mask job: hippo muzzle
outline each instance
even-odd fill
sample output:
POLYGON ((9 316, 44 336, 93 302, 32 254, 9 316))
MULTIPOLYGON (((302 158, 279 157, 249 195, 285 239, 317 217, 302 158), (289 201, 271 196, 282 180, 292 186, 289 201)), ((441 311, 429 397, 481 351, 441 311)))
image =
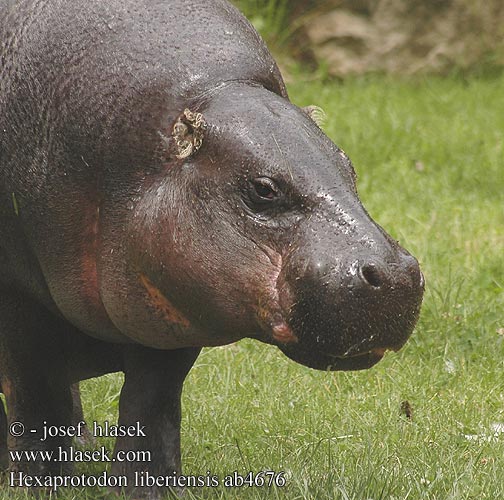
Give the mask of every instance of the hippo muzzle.
POLYGON ((290 311, 288 322, 297 338, 297 342, 280 345, 281 350, 290 358, 300 363, 316 369, 338 370, 355 370, 369 368, 380 360, 387 350, 400 350, 412 332, 419 313, 424 283, 417 261, 410 255, 399 253, 396 261, 384 261, 375 256, 365 259, 356 257, 350 262, 345 262, 338 271, 333 268, 322 270, 316 265, 306 270, 310 277, 297 281, 298 285, 293 295, 298 298, 290 311))
POLYGON ((318 207, 295 247, 288 255, 278 280, 279 300, 285 312, 284 329, 292 334, 276 344, 288 357, 311 368, 327 370, 355 370, 368 368, 381 360, 387 350, 398 351, 410 336, 418 319, 424 288, 424 279, 417 261, 370 218, 357 199, 347 194, 342 204, 326 200, 318 207))

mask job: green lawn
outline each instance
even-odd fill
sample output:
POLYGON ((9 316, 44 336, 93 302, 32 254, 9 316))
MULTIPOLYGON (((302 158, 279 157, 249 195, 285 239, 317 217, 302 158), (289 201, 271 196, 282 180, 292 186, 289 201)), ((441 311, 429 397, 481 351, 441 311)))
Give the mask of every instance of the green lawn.
MULTIPOLYGON (((370 371, 322 373, 289 362, 277 349, 250 341, 204 351, 187 380, 183 401, 183 459, 185 475, 214 474, 221 478, 236 471, 243 473, 269 470, 286 473, 287 483, 283 488, 190 489, 185 498, 266 498, 347 500, 386 499, 504 499, 504 419, 504 78, 474 80, 428 78, 410 83, 381 77, 326 84, 302 80, 288 86, 292 100, 299 105, 319 104, 328 115, 325 129, 330 137, 350 155, 358 172, 360 196, 371 215, 420 260, 427 284, 421 318, 414 335, 402 351, 388 356, 370 371), (401 402, 408 401, 414 414, 412 421, 400 413, 401 402)), ((116 420, 120 377, 115 375, 82 384, 87 420, 116 420)), ((104 491, 66 491, 60 498, 109 498, 104 491)), ((77 467, 77 473, 99 473, 102 464, 77 467)), ((2 489, 0 498, 25 498, 2 489)), ((112 448, 111 441, 98 442, 112 448)))

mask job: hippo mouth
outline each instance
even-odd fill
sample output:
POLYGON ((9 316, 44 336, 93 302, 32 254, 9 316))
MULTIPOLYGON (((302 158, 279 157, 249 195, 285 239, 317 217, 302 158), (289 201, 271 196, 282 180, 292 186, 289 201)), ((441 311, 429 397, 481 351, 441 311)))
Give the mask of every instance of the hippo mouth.
MULTIPOLYGON (((259 339, 277 346, 287 357, 296 362, 313 369, 328 371, 338 371, 361 370, 370 368, 382 360, 387 351, 399 351, 406 342, 413 329, 418 309, 406 324, 402 325, 397 329, 390 328, 383 324, 375 331, 369 329, 369 324, 365 326, 356 322, 348 326, 343 321, 341 331, 353 332, 344 336, 348 339, 360 338, 360 340, 346 345, 328 341, 320 343, 320 337, 311 332, 307 335, 301 329, 291 326, 291 321, 287 320, 285 315, 278 311, 270 317, 264 329, 268 332, 269 339, 259 339), (364 335, 361 329, 368 330, 364 335)), ((326 336, 330 339, 339 338, 333 335, 326 336)), ((314 331, 324 331, 321 327, 314 331)))
POLYGON ((363 370, 370 368, 379 362, 384 356, 387 350, 397 351, 401 347, 381 348, 374 348, 368 351, 353 354, 344 356, 332 355, 325 352, 293 349, 289 346, 279 346, 282 352, 288 357, 294 361, 313 369, 331 371, 363 370))
POLYGON ((256 337, 263 341, 275 345, 291 360, 313 369, 328 371, 364 370, 370 368, 382 360, 387 351, 400 351, 412 332, 418 316, 420 300, 408 309, 409 315, 402 311, 394 318, 387 314, 378 321, 364 321, 360 318, 353 317, 347 318, 338 317, 338 309, 332 312, 331 322, 326 321, 328 314, 315 315, 315 321, 306 321, 313 318, 309 312, 299 317, 284 313, 280 307, 266 319, 262 318, 263 331, 267 332, 268 339, 256 337))

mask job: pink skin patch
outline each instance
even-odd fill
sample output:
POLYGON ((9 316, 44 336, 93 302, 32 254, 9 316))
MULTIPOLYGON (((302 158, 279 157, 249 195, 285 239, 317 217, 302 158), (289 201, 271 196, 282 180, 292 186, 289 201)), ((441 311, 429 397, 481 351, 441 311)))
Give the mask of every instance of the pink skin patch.
POLYGON ((92 304, 96 309, 101 311, 107 317, 101 298, 98 284, 97 257, 99 222, 99 208, 92 204, 86 212, 86 219, 84 224, 85 230, 83 239, 84 243, 82 251, 81 262, 81 279, 83 285, 81 289, 86 302, 92 304))
POLYGON ((284 344, 298 342, 298 339, 284 319, 284 314, 280 305, 279 286, 279 278, 282 268, 283 261, 282 255, 269 248, 261 248, 267 256, 274 269, 271 275, 265 294, 260 297, 257 313, 260 323, 265 326, 270 328, 275 341, 284 344))
POLYGON ((149 296, 151 305, 158 311, 159 311, 165 320, 170 323, 178 324, 184 327, 189 327, 190 323, 186 317, 179 311, 175 307, 149 279, 145 275, 141 274, 139 276, 140 281, 146 290, 149 296))
POLYGON ((273 336, 276 341, 283 343, 294 343, 298 342, 298 338, 294 335, 289 326, 284 322, 273 327, 273 336))
POLYGON ((382 357, 383 357, 387 349, 385 348, 373 348, 371 352, 375 355, 382 357))

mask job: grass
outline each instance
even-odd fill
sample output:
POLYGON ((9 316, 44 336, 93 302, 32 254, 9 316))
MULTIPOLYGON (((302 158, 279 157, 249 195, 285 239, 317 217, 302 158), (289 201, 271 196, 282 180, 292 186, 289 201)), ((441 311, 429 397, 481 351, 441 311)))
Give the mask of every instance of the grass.
MULTIPOLYGON (((319 104, 328 114, 326 131, 351 157, 358 173, 361 198, 373 217, 419 258, 428 283, 421 318, 416 332, 402 351, 388 356, 370 371, 325 373, 313 371, 289 361, 277 349, 246 340, 231 346, 204 350, 188 378, 183 397, 183 461, 185 475, 214 474, 221 478, 236 471, 242 474, 267 470, 286 472, 287 484, 281 488, 204 488, 187 490, 186 499, 241 499, 394 500, 504 499, 504 436, 496 424, 504 424, 504 100, 502 94, 504 79, 445 79, 429 78, 419 81, 400 81, 378 76, 341 83, 323 84, 304 80, 302 75, 289 88, 292 100, 300 105, 319 104), (414 414, 412 421, 400 414, 401 402, 408 401, 414 414)), ((83 396, 88 421, 116 420, 121 376, 113 375, 83 383, 83 396)), ((102 489, 64 490, 60 499, 110 498, 102 489)), ((77 466, 77 473, 99 474, 103 464, 77 466)), ((16 500, 26 497, 3 488, 0 497, 16 500)), ((112 441, 100 440, 98 444, 112 448, 112 441)))

